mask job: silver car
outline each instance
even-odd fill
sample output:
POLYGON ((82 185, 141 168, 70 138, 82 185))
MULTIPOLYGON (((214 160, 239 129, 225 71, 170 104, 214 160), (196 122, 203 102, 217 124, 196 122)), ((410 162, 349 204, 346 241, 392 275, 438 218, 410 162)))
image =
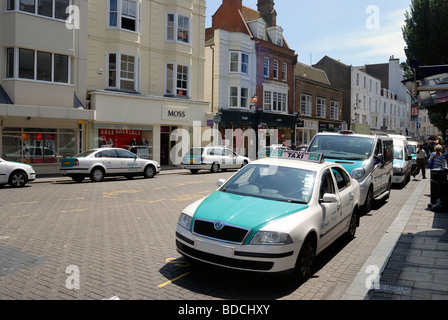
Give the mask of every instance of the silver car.
POLYGON ((10 162, 0 158, 0 186, 8 184, 12 187, 24 187, 27 183, 36 179, 36 174, 32 166, 26 164, 14 162, 10 162))
POLYGON ((90 177, 91 181, 96 182, 102 181, 105 176, 124 176, 130 179, 136 176, 143 176, 146 178, 152 178, 160 172, 161 168, 158 162, 151 160, 141 159, 130 151, 119 148, 100 148, 86 151, 73 157, 63 159, 61 165, 61 171, 62 175, 70 177, 76 182, 82 182, 86 177, 90 177))
POLYGON ((182 167, 191 171, 191 173, 196 174, 200 170, 210 170, 210 172, 215 173, 219 171, 219 170, 236 169, 242 168, 250 162, 249 158, 240 155, 228 148, 220 147, 200 147, 196 148, 191 148, 187 154, 183 158, 182 163, 182 167))

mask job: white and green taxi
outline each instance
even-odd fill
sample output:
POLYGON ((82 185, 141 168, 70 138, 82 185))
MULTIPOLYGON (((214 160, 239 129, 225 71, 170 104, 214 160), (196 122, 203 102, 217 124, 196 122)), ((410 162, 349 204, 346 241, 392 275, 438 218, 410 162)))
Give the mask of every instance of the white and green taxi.
POLYGON ((311 275, 313 258, 342 235, 353 238, 359 222, 358 210, 360 190, 358 182, 352 178, 342 166, 335 163, 323 162, 323 154, 291 151, 280 151, 277 156, 254 161, 240 170, 227 181, 222 180, 218 181, 219 188, 209 196, 195 202, 183 210, 179 218, 176 233, 176 244, 178 252, 187 258, 233 269, 271 273, 289 271, 298 279, 304 280, 311 275))

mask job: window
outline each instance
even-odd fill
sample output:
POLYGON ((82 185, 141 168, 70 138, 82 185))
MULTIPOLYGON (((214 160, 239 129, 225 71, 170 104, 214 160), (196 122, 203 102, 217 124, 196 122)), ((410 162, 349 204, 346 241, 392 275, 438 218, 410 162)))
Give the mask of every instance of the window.
POLYGON ((52 79, 52 57, 51 53, 41 52, 37 51, 37 80, 47 81, 51 81, 52 79))
POLYGON ((272 97, 272 92, 270 91, 265 91, 264 94, 264 101, 263 105, 264 110, 269 111, 270 111, 272 106, 271 107, 272 97))
POLYGON ((165 94, 169 96, 179 96, 188 97, 189 93, 189 67, 183 65, 172 63, 168 63, 166 66, 166 83, 165 94))
POLYGON ((229 106, 232 107, 238 107, 238 87, 231 87, 230 90, 230 101, 229 106))
POLYGON ((6 78, 13 78, 14 76, 14 48, 7 48, 7 63, 6 78))
POLYGON ((66 20, 68 17, 68 13, 66 13, 66 9, 70 6, 72 0, 11 0, 7 0, 7 10, 17 10, 16 5, 16 1, 19 5, 18 10, 29 13, 47 17, 62 20, 66 20))
POLYGON ((316 116, 320 118, 325 118, 326 116, 326 99, 324 98, 319 98, 318 96, 317 100, 316 115, 316 116))
POLYGON ((282 92, 272 91, 265 91, 264 94, 264 110, 271 111, 283 112, 287 112, 287 94, 282 92))
POLYGON ((301 96, 301 104, 300 109, 301 115, 304 115, 311 116, 312 98, 312 96, 311 95, 303 94, 301 96))
POLYGON ((183 43, 190 44, 190 32, 191 27, 190 18, 176 13, 167 13, 166 32, 166 37, 167 41, 171 41, 183 43))
POLYGON ((287 67, 288 67, 287 63, 283 62, 282 65, 282 81, 287 81, 287 67))
POLYGON ((239 61, 239 54, 236 52, 231 52, 230 55, 230 71, 233 72, 238 72, 239 68, 238 69, 239 61))
POLYGON ((248 88, 230 87, 229 106, 232 107, 239 107, 247 109, 248 108, 249 96, 248 92, 249 92, 248 88))
POLYGON ((16 49, 12 48, 7 48, 7 63, 6 78, 13 78, 17 77, 23 79, 37 80, 41 81, 65 83, 69 83, 70 60, 68 56, 20 48, 16 49), (15 69, 15 62, 18 66, 17 76, 15 69), (18 61, 14 61, 17 59, 18 57, 18 61))
POLYGON ((23 49, 19 49, 19 78, 26 79, 34 79, 34 52, 33 50, 23 49))
POLYGON ((339 102, 337 101, 332 100, 331 102, 330 100, 330 119, 334 120, 338 120, 339 108, 339 102))
POLYGON ((278 75, 279 69, 278 71, 279 66, 279 62, 276 60, 274 60, 273 65, 273 77, 274 79, 278 79, 278 75))
POLYGON ((249 66, 249 55, 245 53, 239 52, 230 52, 230 72, 238 72, 246 74, 248 74, 249 66))
POLYGON ((136 32, 140 32, 140 21, 141 5, 139 1, 135 0, 109 0, 109 19, 108 23, 109 27, 114 28, 122 29, 136 32))
POLYGON ((35 0, 20 0, 20 8, 19 6, 20 11, 22 11, 32 13, 34 14, 35 12, 35 0))
POLYGON ((264 68, 263 73, 264 71, 264 77, 269 77, 269 58, 265 57, 264 60, 264 68))
POLYGON ((135 92, 139 90, 138 71, 139 70, 138 63, 139 62, 138 57, 119 53, 108 53, 108 73, 109 77, 108 82, 108 89, 114 89, 135 92))

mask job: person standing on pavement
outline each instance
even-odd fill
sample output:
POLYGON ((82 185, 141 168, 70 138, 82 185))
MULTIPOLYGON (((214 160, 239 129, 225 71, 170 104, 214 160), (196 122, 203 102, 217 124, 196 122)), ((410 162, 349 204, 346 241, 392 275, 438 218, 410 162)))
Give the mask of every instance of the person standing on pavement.
POLYGON ((427 179, 426 176, 426 153, 423 147, 424 146, 420 144, 418 147, 417 153, 416 168, 412 174, 415 179, 415 176, 419 174, 421 169, 423 179, 427 179))
POLYGON ((440 145, 436 145, 434 149, 434 151, 431 155, 429 161, 429 163, 433 162, 431 169, 437 169, 442 168, 446 169, 447 167, 447 161, 445 157, 442 153, 442 146, 440 145))

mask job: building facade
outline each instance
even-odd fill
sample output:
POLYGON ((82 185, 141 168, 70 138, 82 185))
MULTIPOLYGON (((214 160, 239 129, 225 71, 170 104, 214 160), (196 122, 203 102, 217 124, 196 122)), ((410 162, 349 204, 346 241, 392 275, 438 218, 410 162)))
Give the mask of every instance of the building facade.
POLYGON ((9 160, 32 164, 38 174, 52 174, 59 173, 61 157, 74 155, 84 148, 86 143, 84 134, 85 124, 95 119, 95 112, 86 108, 87 38, 87 28, 78 28, 87 22, 88 0, 52 0, 43 2, 31 1, 9 0, 0 2, 0 157, 9 160))
MULTIPOLYGON (((257 132, 257 148, 266 145, 281 143, 292 145, 295 140, 295 127, 297 117, 294 113, 294 67, 297 62, 297 57, 294 51, 290 49, 283 36, 283 29, 277 23, 277 17, 273 0, 259 0, 257 4, 258 10, 251 9, 243 5, 242 0, 223 0, 222 4, 212 17, 212 27, 206 30, 207 37, 215 37, 214 43, 216 43, 215 30, 224 30, 231 33, 237 33, 246 38, 246 44, 250 39, 255 45, 255 56, 243 51, 240 59, 248 58, 248 69, 251 73, 255 65, 255 74, 237 75, 239 81, 245 77, 250 82, 255 78, 255 92, 252 87, 243 97, 244 103, 250 106, 237 110, 232 104, 235 99, 241 101, 241 92, 236 91, 234 86, 232 99, 223 99, 218 102, 214 101, 214 107, 218 103, 220 116, 219 129, 229 129, 239 126, 246 130, 250 128, 257 132), (271 136, 271 130, 276 130, 276 136, 271 136), (255 63, 251 60, 250 56, 255 58, 255 63)), ((215 83, 214 100, 216 94, 222 97, 230 97, 230 88, 223 87, 217 88, 215 83), (217 94, 217 89, 224 90, 224 94, 217 94)), ((230 60, 223 77, 232 72, 232 65, 230 60)), ((237 60, 238 56, 235 52, 233 56, 238 65, 245 60, 237 60)))
POLYGON ((205 127, 209 118, 209 103, 204 100, 204 88, 205 0, 105 0, 101 1, 89 1, 87 94, 89 106, 96 114, 95 121, 89 123, 89 147, 96 147, 106 144, 127 149, 136 144, 146 146, 146 155, 164 165, 175 163, 169 158, 172 147, 179 141, 172 141, 171 136, 178 130, 189 132, 191 138, 195 121, 201 127, 205 127))
POLYGON ((295 143, 298 147, 302 144, 308 144, 314 136, 319 132, 337 132, 344 128, 342 118, 343 90, 331 85, 325 72, 298 62, 295 68, 295 101, 296 111, 300 116, 300 122, 297 126, 296 131, 296 139, 295 143))

